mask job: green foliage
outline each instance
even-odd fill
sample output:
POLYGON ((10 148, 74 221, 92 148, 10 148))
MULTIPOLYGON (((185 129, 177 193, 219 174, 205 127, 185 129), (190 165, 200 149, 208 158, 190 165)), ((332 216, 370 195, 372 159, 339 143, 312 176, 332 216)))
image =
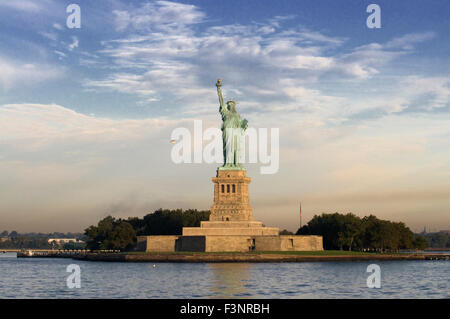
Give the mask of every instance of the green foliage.
POLYGON ((316 215, 309 223, 297 231, 297 235, 323 235, 324 248, 328 250, 334 249, 345 250, 370 250, 383 251, 387 250, 394 251, 401 249, 410 249, 423 244, 419 241, 416 241, 412 232, 404 223, 381 220, 372 215, 360 218, 352 214, 343 214, 336 213, 332 214, 323 214, 319 216, 316 215))
POLYGON ((278 233, 281 235, 293 235, 293 232, 289 231, 285 229, 281 231, 278 233))
POLYGON ((86 229, 84 234, 88 236, 87 247, 88 249, 97 250, 108 250, 112 249, 117 250, 127 250, 132 248, 136 240, 136 233, 132 225, 126 221, 121 219, 117 220, 111 216, 108 216, 100 221, 97 226, 91 226, 86 229))
POLYGON ((426 238, 422 236, 419 235, 414 238, 414 244, 415 248, 422 250, 426 249, 428 245, 427 242, 426 238))
POLYGON ((131 217, 126 220, 118 219, 109 216, 100 221, 97 226, 91 226, 85 230, 85 235, 88 237, 87 242, 87 248, 92 250, 105 249, 113 249, 128 250, 132 249, 136 241, 136 235, 181 235, 183 227, 196 227, 200 226, 200 222, 209 219, 210 211, 205 211, 176 209, 176 210, 159 209, 152 213, 148 214, 141 219, 136 217, 131 217))
POLYGON ((121 222, 113 228, 110 239, 106 241, 107 243, 106 247, 109 247, 106 249, 117 249, 124 250, 128 249, 133 246, 136 239, 136 233, 132 226, 127 222, 121 222))
POLYGON ((163 209, 159 209, 152 213, 144 216, 142 220, 138 225, 137 231, 139 235, 181 235, 183 227, 199 227, 201 222, 209 219, 210 211, 187 210, 183 211, 182 209, 171 210, 163 209))

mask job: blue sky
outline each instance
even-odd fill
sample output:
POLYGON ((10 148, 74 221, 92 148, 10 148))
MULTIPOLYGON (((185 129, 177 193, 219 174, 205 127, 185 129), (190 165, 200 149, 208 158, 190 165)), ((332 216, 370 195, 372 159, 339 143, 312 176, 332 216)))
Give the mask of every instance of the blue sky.
POLYGON ((212 199, 209 178, 214 172, 214 165, 175 165, 170 162, 170 146, 167 141, 173 128, 181 126, 191 127, 193 119, 202 119, 212 126, 220 126, 214 82, 223 77, 225 96, 237 100, 239 111, 256 127, 280 127, 280 172, 273 176, 258 176, 256 167, 247 167, 253 175, 252 201, 256 218, 275 225, 294 228, 298 199, 305 201, 303 206, 310 215, 327 211, 351 211, 361 215, 372 213, 385 218, 405 221, 414 228, 450 228, 450 164, 449 160, 450 52, 450 5, 445 1, 133 1, 77 1, 81 8, 81 29, 68 29, 66 8, 72 1, 0 0, 0 122, 4 134, 0 140, 0 170, 4 177, 0 184, 4 199, 0 207, 0 215, 8 220, 7 227, 31 230, 27 225, 43 216, 56 223, 37 225, 41 229, 78 230, 108 213, 124 216, 140 215, 159 206, 208 208, 212 199), (366 8, 371 2, 381 6, 381 29, 368 29, 366 8), (174 197, 171 191, 177 183, 189 190, 194 182, 202 193, 191 190, 174 197))
MULTIPOLYGON (((450 43, 448 39, 449 22, 445 15, 448 5, 443 1, 394 1, 378 1, 382 9, 382 30, 370 30, 365 26, 367 1, 347 1, 343 4, 333 1, 277 1, 275 6, 273 1, 229 1, 222 3, 208 1, 180 2, 187 5, 175 7, 161 19, 156 18, 171 6, 163 3, 136 1, 79 1, 82 11, 82 29, 68 29, 65 25, 66 15, 65 8, 71 1, 2 1, 0 29, 6 31, 1 33, 1 58, 11 62, 33 64, 42 71, 41 76, 48 80, 40 85, 33 85, 24 92, 22 78, 15 83, 3 84, 7 89, 0 102, 5 104, 18 102, 53 103, 64 105, 81 113, 120 118, 136 118, 166 115, 179 106, 171 93, 177 86, 169 87, 161 93, 135 95, 139 88, 117 89, 105 89, 111 82, 104 83, 107 79, 124 80, 116 74, 143 74, 152 67, 152 63, 179 63, 188 62, 198 66, 222 63, 240 71, 240 63, 248 63, 242 55, 214 60, 202 61, 203 56, 187 51, 200 49, 217 27, 227 28, 227 36, 247 38, 236 46, 252 45, 267 46, 284 37, 293 43, 288 44, 297 49, 307 47, 316 49, 315 55, 326 58, 346 55, 363 60, 365 52, 356 57, 355 49, 371 43, 385 45, 394 39, 410 36, 404 43, 413 47, 409 50, 398 46, 379 50, 378 56, 365 59, 366 73, 370 67, 381 73, 376 76, 359 76, 365 87, 380 87, 379 81, 402 75, 415 74, 433 76, 448 73, 448 55, 450 43), (151 16, 151 20, 124 27, 120 26, 120 12, 131 12, 131 18, 136 20, 151 16), (141 54, 131 51, 125 62, 117 56, 130 48, 156 46, 160 46, 141 54), (134 37, 149 37, 145 40, 122 46, 112 41, 130 40, 134 37), (162 32, 174 36, 165 43, 155 37, 162 32), (173 51, 169 56, 161 56, 159 52, 178 46, 180 52, 173 51), (193 15, 183 22, 183 9, 193 15), (272 28, 277 26, 264 34, 263 28, 272 28), (147 12, 138 14, 143 6, 147 12), (395 60, 391 65, 385 62, 395 60), (159 106, 165 104, 164 110, 159 106)), ((338 81, 343 72, 328 70, 316 81, 305 84, 339 96, 354 95, 360 84, 338 81)), ((245 74, 232 82, 238 86, 251 80, 256 86, 268 76, 259 77, 258 64, 266 61, 256 61, 254 65, 246 65, 245 74)), ((208 75, 199 79, 200 74, 193 74, 195 83, 186 82, 183 86, 200 86, 205 89, 218 75, 208 71, 208 75)), ((208 49, 226 51, 219 39, 217 44, 208 49)), ((274 81, 281 77, 281 69, 278 74, 266 80, 274 81)), ((358 79, 357 73, 346 76, 358 79)), ((318 72, 310 72, 309 76, 317 76, 318 72)), ((28 77, 24 70, 23 77, 28 77)))

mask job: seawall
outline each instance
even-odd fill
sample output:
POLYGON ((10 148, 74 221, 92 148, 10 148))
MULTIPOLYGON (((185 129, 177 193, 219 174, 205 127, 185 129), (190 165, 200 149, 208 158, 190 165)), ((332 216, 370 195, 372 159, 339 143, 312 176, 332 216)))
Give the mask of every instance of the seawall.
POLYGON ((72 256, 73 259, 91 261, 118 262, 174 262, 199 263, 249 262, 253 263, 260 262, 345 262, 360 261, 415 260, 422 260, 449 259, 449 255, 432 255, 398 254, 394 255, 382 254, 352 255, 339 255, 329 256, 323 255, 319 256, 315 255, 294 255, 286 254, 264 253, 259 254, 255 253, 177 253, 173 254, 167 253, 149 253, 147 254, 89 254, 72 256))

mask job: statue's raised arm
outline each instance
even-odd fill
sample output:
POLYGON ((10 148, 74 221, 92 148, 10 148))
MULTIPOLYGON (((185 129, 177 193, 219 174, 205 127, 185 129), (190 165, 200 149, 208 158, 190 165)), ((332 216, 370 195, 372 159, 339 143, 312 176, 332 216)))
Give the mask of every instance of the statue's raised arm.
POLYGON ((218 79, 216 84, 218 96, 219 98, 220 109, 219 110, 221 114, 223 114, 227 113, 228 110, 225 104, 224 103, 221 88, 222 84, 221 83, 221 79, 218 79))

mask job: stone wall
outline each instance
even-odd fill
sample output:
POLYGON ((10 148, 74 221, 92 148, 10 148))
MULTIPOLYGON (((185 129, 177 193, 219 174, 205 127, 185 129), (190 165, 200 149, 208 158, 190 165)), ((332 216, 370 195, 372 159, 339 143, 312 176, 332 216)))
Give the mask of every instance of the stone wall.
POLYGON ((176 251, 195 252, 205 252, 206 250, 206 237, 204 236, 179 236, 179 237, 176 244, 176 251))
POLYGON ((306 236, 284 235, 279 236, 267 236, 255 237, 255 251, 316 251, 323 250, 322 236, 306 236))
POLYGON ((201 221, 200 224, 200 228, 246 228, 250 227, 254 228, 256 227, 260 228, 261 227, 265 227, 261 221, 201 221))
POLYGON ((260 251, 318 251, 323 250, 322 236, 297 236, 293 235, 271 236, 223 235, 208 235, 204 236, 138 236, 138 246, 143 248, 139 249, 149 252, 173 252, 177 251, 194 252, 237 252, 260 251))
POLYGON ((156 235, 154 236, 138 236, 138 243, 144 240, 140 238, 145 238, 146 243, 146 247, 145 251, 150 252, 176 252, 176 242, 180 236, 172 235, 156 235))
POLYGON ((280 250, 283 251, 323 251, 323 240, 322 236, 314 236, 310 235, 306 236, 284 235, 281 235, 280 238, 281 243, 280 244, 280 250))
POLYGON ((254 250, 257 251, 278 251, 280 250, 281 244, 280 236, 259 236, 254 238, 255 240, 255 246, 254 250))
POLYGON ((199 227, 183 227, 182 231, 184 236, 277 236, 279 233, 279 228, 271 227, 244 227, 240 228, 236 227, 221 228, 199 227))
POLYGON ((231 236, 205 236, 206 240, 206 252, 248 252, 252 244, 252 238, 249 236, 231 236))

